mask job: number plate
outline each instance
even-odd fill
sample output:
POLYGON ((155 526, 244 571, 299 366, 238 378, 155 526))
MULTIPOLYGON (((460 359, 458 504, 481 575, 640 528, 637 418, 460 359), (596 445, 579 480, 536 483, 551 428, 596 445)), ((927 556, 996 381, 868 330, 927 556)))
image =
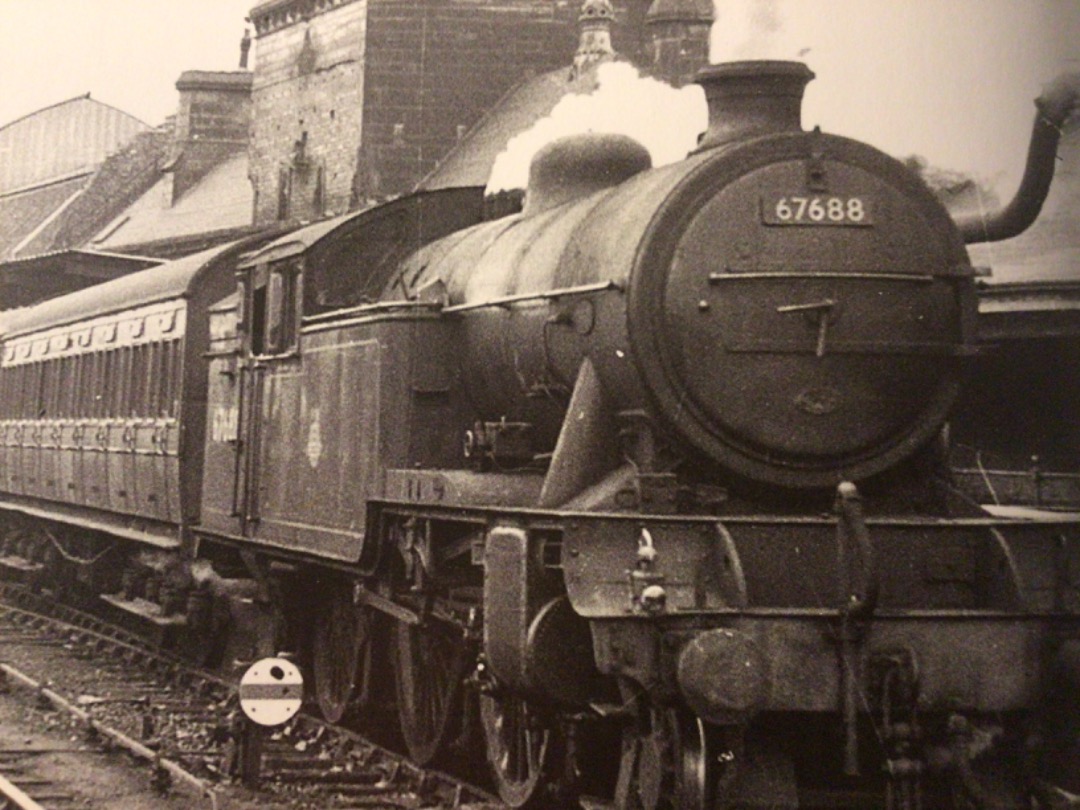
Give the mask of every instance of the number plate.
POLYGON ((869 198, 862 196, 824 195, 773 195, 761 197, 761 212, 763 224, 770 225, 819 226, 873 226, 872 206, 869 198))

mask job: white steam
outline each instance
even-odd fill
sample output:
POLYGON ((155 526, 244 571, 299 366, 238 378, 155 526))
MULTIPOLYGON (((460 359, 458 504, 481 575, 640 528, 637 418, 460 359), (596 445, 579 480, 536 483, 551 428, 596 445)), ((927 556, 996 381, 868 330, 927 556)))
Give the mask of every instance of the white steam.
POLYGON ((696 145, 698 135, 706 129, 708 115, 703 91, 696 84, 677 89, 661 81, 641 76, 636 68, 624 62, 608 62, 597 67, 597 88, 588 94, 572 93, 561 98, 548 117, 540 120, 530 129, 511 138, 503 151, 494 162, 487 186, 487 193, 525 188, 531 159, 539 149, 559 137, 590 132, 626 135, 638 141, 648 149, 655 167, 683 159, 696 145))
POLYGON ((717 20, 712 29, 711 46, 711 62, 754 59, 801 59, 809 49, 795 47, 791 37, 786 35, 785 16, 778 0, 757 0, 752 3, 719 3, 717 11, 717 20))

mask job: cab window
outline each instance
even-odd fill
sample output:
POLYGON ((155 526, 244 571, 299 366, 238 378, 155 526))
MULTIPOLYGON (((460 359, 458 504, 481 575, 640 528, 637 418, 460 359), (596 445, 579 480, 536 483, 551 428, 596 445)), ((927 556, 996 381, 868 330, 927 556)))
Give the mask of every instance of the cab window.
POLYGON ((256 355, 279 355, 293 352, 297 348, 298 326, 298 304, 301 280, 300 263, 296 258, 272 264, 257 266, 249 276, 250 292, 250 321, 251 352, 256 355))

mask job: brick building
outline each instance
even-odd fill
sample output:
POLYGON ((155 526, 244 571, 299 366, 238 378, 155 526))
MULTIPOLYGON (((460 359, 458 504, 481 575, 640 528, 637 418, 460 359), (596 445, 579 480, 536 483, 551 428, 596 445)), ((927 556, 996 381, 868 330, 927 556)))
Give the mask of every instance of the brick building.
MULTIPOLYGON (((409 191, 499 99, 524 78, 569 64, 578 44, 579 0, 268 0, 251 10, 258 52, 252 92, 253 120, 250 175, 254 186, 256 223, 287 219, 307 220, 348 210, 363 202, 409 191)), ((645 31, 646 0, 617 0, 614 36, 616 50, 636 61, 648 58, 645 31)))
MULTIPOLYGON (((697 71, 708 63, 708 40, 712 19, 711 0, 653 0, 644 19, 645 49, 631 56, 616 50, 617 16, 612 0, 585 0, 580 7, 578 20, 579 40, 572 62, 565 62, 557 68, 522 81, 487 111, 479 123, 452 147, 436 168, 421 181, 420 187, 429 190, 467 185, 487 185, 498 158, 512 140, 550 116, 565 97, 573 95, 593 95, 600 87, 598 68, 608 62, 630 62, 641 73, 677 88, 691 82, 697 71)), ((503 189, 507 193, 488 201, 490 213, 504 212, 515 207, 521 190, 503 189)), ((627 88, 628 108, 638 102, 627 88)))

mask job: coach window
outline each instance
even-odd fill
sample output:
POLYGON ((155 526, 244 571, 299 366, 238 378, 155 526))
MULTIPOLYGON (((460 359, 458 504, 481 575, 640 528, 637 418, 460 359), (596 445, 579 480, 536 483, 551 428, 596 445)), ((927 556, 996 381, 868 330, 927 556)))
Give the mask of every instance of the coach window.
POLYGON ((4 371, 4 384, 2 388, 2 395, 5 403, 4 416, 9 419, 17 419, 21 417, 22 409, 22 398, 25 385, 25 364, 8 366, 4 371))
POLYGON ((163 371, 163 345, 159 340, 145 346, 147 353, 147 364, 146 415, 157 418, 162 415, 162 398, 160 394, 161 379, 163 371))
POLYGON ((43 364, 40 360, 29 364, 31 369, 26 404, 24 417, 28 419, 37 419, 41 417, 42 413, 43 364))
POLYGON ((92 417, 93 377, 93 367, 94 357, 92 352, 85 352, 77 356, 80 369, 79 376, 79 383, 77 387, 77 401, 76 414, 79 419, 88 419, 92 417))
POLYGON ((69 419, 76 416, 78 403, 77 394, 80 385, 78 356, 68 355, 62 360, 63 399, 61 409, 63 417, 69 419))
POLYGON ((180 382, 181 367, 180 358, 180 340, 171 340, 163 345, 163 371, 161 377, 160 405, 162 416, 168 418, 176 418, 179 412, 180 382))
POLYGON ((16 410, 15 414, 16 418, 25 418, 28 410, 28 401, 31 395, 31 383, 32 375, 34 370, 31 364, 27 363, 23 363, 17 367, 19 371, 19 376, 17 380, 17 384, 18 392, 16 398, 16 410))
POLYGON ((50 359, 42 362, 42 381, 41 392, 37 417, 42 419, 54 417, 56 413, 57 381, 56 359, 50 359))
POLYGON ((93 352, 92 371, 92 384, 91 389, 93 393, 90 416, 96 419, 105 418, 105 403, 107 363, 107 353, 101 350, 93 352))
POLYGON ((16 399, 19 388, 13 381, 17 379, 18 367, 10 366, 0 370, 0 418, 9 419, 13 418, 17 411, 17 404, 16 399))
POLYGON ((250 350, 253 355, 265 354, 266 337, 265 332, 265 322, 268 279, 268 269, 266 264, 259 264, 252 268, 248 276, 247 283, 249 288, 242 297, 246 304, 240 312, 240 323, 249 330, 250 341, 250 350))

